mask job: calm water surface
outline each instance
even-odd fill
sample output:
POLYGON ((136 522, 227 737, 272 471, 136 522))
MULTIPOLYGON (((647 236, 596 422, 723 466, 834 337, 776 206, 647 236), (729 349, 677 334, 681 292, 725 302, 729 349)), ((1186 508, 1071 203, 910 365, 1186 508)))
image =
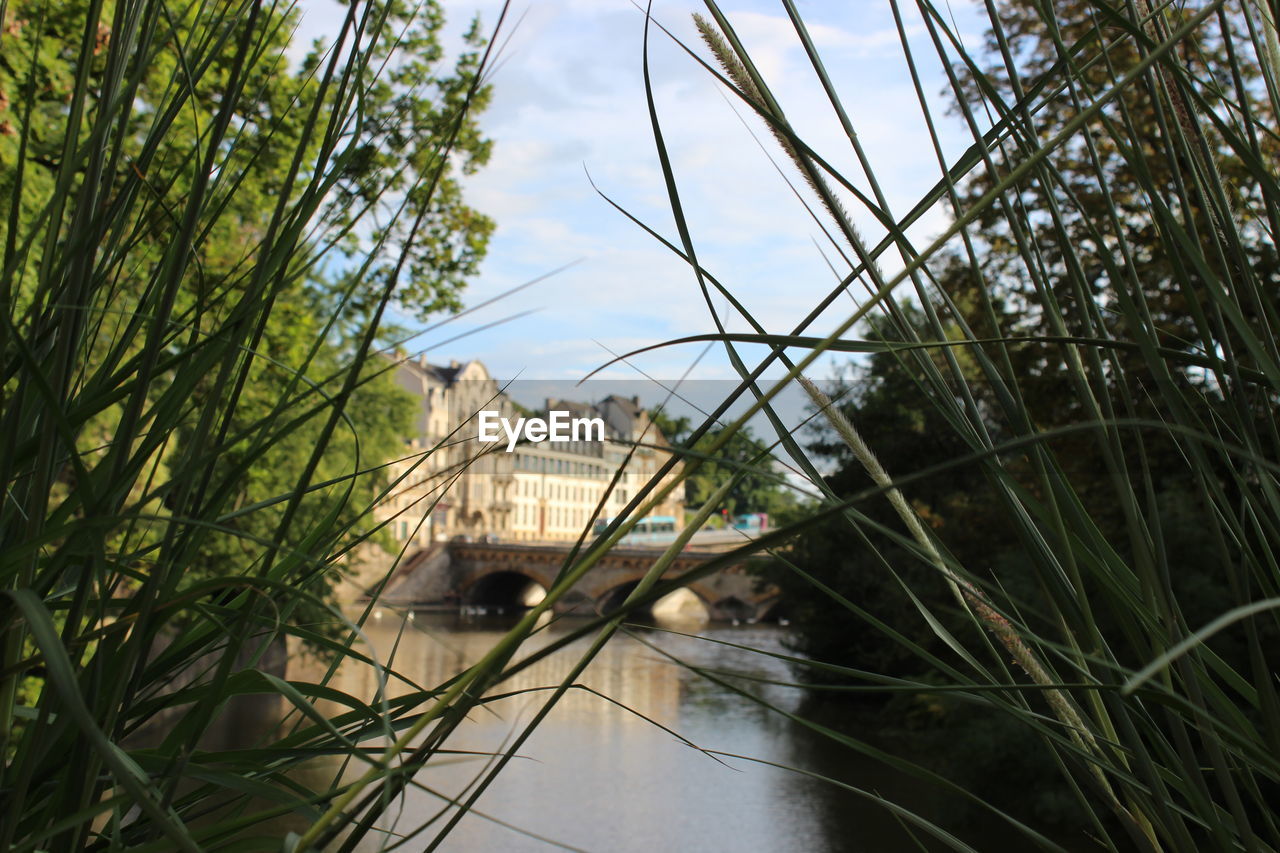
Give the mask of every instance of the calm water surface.
MULTIPOLYGON (((904 784, 885 779, 880 770, 728 687, 703 678, 663 656, 663 652, 700 667, 785 681, 791 679, 786 665, 766 655, 746 652, 708 640, 740 644, 766 651, 785 652, 782 629, 773 626, 700 626, 698 639, 654 630, 639 634, 648 644, 620 634, 605 647, 580 680, 618 704, 583 691, 570 691, 541 725, 439 849, 446 851, 533 851, 568 849, 596 851, 897 851, 911 846, 891 817, 848 792, 811 777, 761 762, 838 775, 891 795, 904 784), (662 727, 678 732, 698 747, 757 759, 713 758, 686 744, 662 727)), ((382 661, 395 649, 395 668, 425 685, 439 683, 481 657, 501 637, 504 625, 451 615, 419 614, 412 620, 386 609, 366 627, 369 640, 382 661)), ((401 808, 387 819, 398 832, 409 832, 446 806, 444 798, 462 795, 485 768, 485 757, 457 756, 421 771, 416 778, 425 789, 410 789, 401 808)), ((449 748, 492 754, 518 733, 549 695, 544 691, 503 699, 474 714, 448 744, 449 748)), ((504 692, 557 684, 568 674, 586 640, 535 665, 501 688, 504 692)), ((803 697, 797 690, 738 679, 733 685, 782 709, 795 710, 803 697)), ((335 686, 366 699, 375 695, 377 682, 370 667, 351 666, 340 673, 335 686)), ((574 627, 572 621, 549 627, 524 647, 530 650, 574 627)), ((314 677, 314 665, 297 656, 290 661, 290 677, 314 677)), ((422 850, 435 837, 430 829, 401 849, 422 850)))

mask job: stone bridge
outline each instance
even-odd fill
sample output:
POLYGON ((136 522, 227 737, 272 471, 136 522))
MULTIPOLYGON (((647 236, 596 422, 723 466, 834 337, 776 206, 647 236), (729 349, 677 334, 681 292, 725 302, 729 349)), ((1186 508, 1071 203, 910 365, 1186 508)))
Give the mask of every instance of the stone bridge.
MULTIPOLYGON (((437 544, 407 557, 392 577, 382 600, 389 604, 410 606, 449 603, 490 608, 526 606, 541 598, 537 590, 548 590, 571 550, 568 545, 454 542, 437 544)), ((618 607, 664 551, 657 548, 615 548, 603 557, 555 607, 556 612, 597 613, 618 607)), ((761 588, 741 563, 714 572, 687 585, 713 620, 753 620, 769 618, 778 601, 777 589, 770 587, 761 588)), ((675 577, 718 555, 706 552, 683 551, 665 571, 663 577, 675 577)))

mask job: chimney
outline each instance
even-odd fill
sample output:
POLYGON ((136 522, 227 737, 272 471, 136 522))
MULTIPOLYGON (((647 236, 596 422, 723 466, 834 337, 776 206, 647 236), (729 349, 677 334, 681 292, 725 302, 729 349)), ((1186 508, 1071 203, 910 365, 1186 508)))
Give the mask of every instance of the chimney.
POLYGON ((455 359, 451 359, 449 365, 451 369, 456 369, 461 366, 460 362, 455 359))
POLYGON ((640 403, 638 395, 631 396, 631 402, 638 408, 640 407, 640 403))

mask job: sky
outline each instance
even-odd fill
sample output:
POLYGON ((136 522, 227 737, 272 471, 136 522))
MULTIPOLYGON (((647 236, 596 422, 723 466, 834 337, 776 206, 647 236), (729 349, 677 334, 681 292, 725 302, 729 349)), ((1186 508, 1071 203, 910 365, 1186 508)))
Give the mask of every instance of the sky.
MULTIPOLYGON (((715 332, 715 323, 691 268, 602 199, 604 194, 670 241, 679 242, 658 157, 645 94, 643 55, 645 15, 628 0, 528 0, 513 3, 493 84, 493 102, 479 120, 494 146, 491 162, 465 182, 466 200, 498 223, 481 274, 469 285, 464 301, 472 305, 571 264, 542 282, 414 342, 433 361, 480 359, 498 378, 579 379, 619 354, 682 337, 715 332), (533 313, 442 345, 443 340, 523 312, 533 313)), ((785 179, 800 182, 764 125, 669 36, 651 28, 649 51, 655 106, 698 258, 770 333, 789 333, 838 281, 827 260, 840 261, 785 179)), ((798 3, 893 212, 903 215, 940 176, 888 3, 867 1, 798 3)), ((856 185, 869 187, 780 2, 746 0, 722 6, 800 136, 856 185)), ((736 375, 721 347, 688 344, 658 349, 607 369, 605 377, 725 380, 736 375)), ((949 158, 967 146, 967 133, 944 109, 942 72, 918 17, 903 21, 949 158)), ((446 44, 453 44, 475 15, 487 31, 499 20, 500 0, 446 0, 446 44)), ((690 21, 701 2, 655 2, 652 16, 701 57, 711 62, 690 21)), ((305 4, 299 36, 306 39, 331 31, 340 8, 324 0, 305 4)), ((857 290, 841 298, 807 330, 825 336, 855 310, 857 290)), ((947 226, 946 210, 931 210, 910 233, 921 246, 947 226)), ((981 46, 981 33, 968 6, 956 4, 957 29, 970 47, 981 46)), ((847 206, 869 243, 884 233, 852 199, 847 206)), ((719 297, 712 302, 732 331, 748 329, 719 297)), ((845 359, 832 356, 813 367, 815 379, 830 376, 845 359)), ((902 266, 886 258, 888 274, 902 266)))

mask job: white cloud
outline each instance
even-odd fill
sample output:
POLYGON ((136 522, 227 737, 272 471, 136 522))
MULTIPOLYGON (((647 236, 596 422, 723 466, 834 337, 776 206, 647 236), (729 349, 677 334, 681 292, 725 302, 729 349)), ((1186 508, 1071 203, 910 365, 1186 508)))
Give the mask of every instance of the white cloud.
MULTIPOLYGON (((627 0, 539 0, 514 8, 511 18, 526 17, 510 38, 494 81, 494 101, 480 122, 495 142, 493 162, 467 182, 468 200, 500 223, 481 276, 470 288, 470 299, 479 302, 563 264, 582 258, 579 265, 457 324, 473 328, 514 312, 538 309, 536 314, 458 342, 456 353, 433 352, 434 357, 480 357, 497 375, 576 376, 610 358, 596 341, 618 351, 715 329, 690 268, 597 197, 583 167, 604 191, 669 240, 678 239, 653 141, 642 76, 641 47, 644 19, 627 0)), ((649 33, 654 97, 699 258, 771 332, 788 332, 835 283, 813 240, 835 254, 734 112, 734 108, 798 187, 798 178, 759 118, 735 98, 727 102, 722 86, 656 28, 649 33)), ((861 4, 808 4, 809 27, 896 214, 903 215, 939 175, 888 11, 861 4)), ((776 3, 745 1, 728 15, 801 137, 868 192, 849 144, 788 21, 776 3)), ((692 0, 656 3, 654 16, 705 58, 688 14, 703 7, 692 0)), ((501 4, 495 0, 446 1, 452 39, 475 13, 492 25, 501 4)), ((698 352, 695 346, 642 355, 643 364, 677 377, 698 352)), ((303 35, 323 34, 336 3, 309 4, 303 35)), ((809 331, 824 335, 853 309, 843 296, 809 331)), ((847 205, 870 242, 883 232, 850 198, 847 205)), ((946 223, 942 212, 931 212, 912 234, 921 241, 946 223)), ((732 375, 719 354, 698 367, 700 375, 732 375)), ((947 124, 949 150, 964 143, 947 124)), ((931 99, 942 82, 936 74, 926 84, 931 99)))

